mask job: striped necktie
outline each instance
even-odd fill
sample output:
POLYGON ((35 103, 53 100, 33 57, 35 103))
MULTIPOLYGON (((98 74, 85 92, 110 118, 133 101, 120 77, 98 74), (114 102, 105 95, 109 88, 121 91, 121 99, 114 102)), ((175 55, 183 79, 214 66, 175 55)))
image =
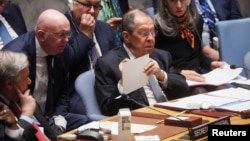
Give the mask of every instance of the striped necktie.
POLYGON ((207 2, 207 0, 199 0, 200 2, 201 7, 203 11, 203 13, 204 19, 206 24, 208 25, 209 29, 213 31, 215 27, 215 22, 216 22, 214 13, 212 11, 207 2))
POLYGON ((94 45, 90 51, 90 54, 92 66, 94 68, 96 61, 100 56, 100 55, 97 49, 96 45, 94 45))
POLYGON ((2 40, 4 44, 5 45, 11 41, 12 39, 8 31, 2 22, 1 20, 0 22, 0 35, 2 40))
POLYGON ((153 75, 149 77, 149 84, 152 90, 154 95, 157 102, 166 102, 167 100, 167 99, 161 88, 158 83, 154 75, 153 75))

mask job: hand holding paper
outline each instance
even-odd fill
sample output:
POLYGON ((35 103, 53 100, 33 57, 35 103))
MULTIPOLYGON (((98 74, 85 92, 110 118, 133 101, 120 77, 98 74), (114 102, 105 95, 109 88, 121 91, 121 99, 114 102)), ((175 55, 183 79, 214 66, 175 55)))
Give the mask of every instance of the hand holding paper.
POLYGON ((124 94, 127 94, 141 87, 146 85, 148 82, 148 77, 144 72, 144 68, 147 63, 149 60, 149 54, 145 55, 136 59, 130 61, 123 64, 122 69, 123 86, 123 90, 124 94))

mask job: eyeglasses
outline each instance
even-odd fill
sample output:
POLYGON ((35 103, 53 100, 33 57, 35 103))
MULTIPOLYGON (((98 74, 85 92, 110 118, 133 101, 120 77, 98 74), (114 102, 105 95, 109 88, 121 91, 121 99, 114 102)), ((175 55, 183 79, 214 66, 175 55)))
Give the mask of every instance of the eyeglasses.
POLYGON ((59 39, 65 39, 66 37, 69 38, 71 37, 71 32, 65 33, 55 33, 48 31, 44 30, 44 31, 52 34, 59 39))
POLYGON ((89 10, 93 7, 95 11, 96 10, 102 10, 103 6, 99 4, 95 5, 91 4, 92 3, 87 3, 81 2, 78 0, 75 1, 77 2, 81 5, 85 7, 85 8, 89 10))
POLYGON ((149 36, 151 34, 154 38, 158 33, 158 31, 156 30, 152 30, 154 31, 142 31, 137 33, 142 37, 144 37, 144 38, 149 36))

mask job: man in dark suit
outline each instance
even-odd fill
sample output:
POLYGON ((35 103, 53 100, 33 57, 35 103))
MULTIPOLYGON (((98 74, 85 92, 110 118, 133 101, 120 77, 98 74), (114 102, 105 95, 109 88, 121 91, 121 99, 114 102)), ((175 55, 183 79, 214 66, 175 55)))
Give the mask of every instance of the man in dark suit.
POLYGON ((211 0, 212 3, 216 12, 216 15, 220 22, 221 21, 234 19, 238 19, 243 17, 242 16, 239 10, 239 6, 237 0, 221 0, 219 1, 215 0, 211 0))
POLYGON ((7 129, 0 131, 5 133, 1 136, 6 140, 10 141, 15 139, 18 140, 32 141, 36 141, 39 139, 35 134, 41 130, 35 128, 34 124, 38 125, 44 128, 45 136, 42 132, 42 137, 48 138, 52 140, 56 140, 58 135, 62 133, 62 131, 55 123, 50 120, 51 122, 43 116, 34 98, 30 95, 30 91, 27 86, 31 84, 31 80, 29 77, 29 64, 27 56, 23 53, 14 52, 10 51, 0 51, 0 61, 1 59, 0 68, 0 101, 0 125, 7 129), (17 116, 18 120, 14 117, 17 116))
POLYGON ((94 62, 92 58, 93 53, 95 47, 99 56, 106 54, 109 50, 116 47, 116 42, 114 34, 112 28, 107 23, 97 20, 97 15, 98 17, 99 12, 102 8, 101 4, 101 0, 73 0, 73 8, 71 11, 67 11, 65 14, 68 19, 70 23, 72 35, 70 39, 69 38, 69 43, 73 48, 77 46, 85 49, 85 53, 78 57, 78 58, 71 67, 70 72, 70 81, 71 95, 72 93, 71 100, 71 111, 75 111, 78 113, 85 114, 84 105, 83 107, 79 96, 75 94, 74 86, 74 82, 78 75, 86 71, 94 68, 94 62), (76 43, 77 41, 79 45, 72 45, 76 43), (81 45, 86 44, 88 45, 81 45))
MULTIPOLYGON (((69 130, 76 128, 85 123, 88 122, 88 118, 84 115, 76 114, 69 111, 69 65, 71 65, 71 61, 76 57, 82 53, 85 48, 81 47, 77 48, 78 47, 73 48, 68 46, 68 38, 70 35, 70 25, 68 20, 63 14, 58 11, 52 9, 48 9, 43 12, 38 18, 36 26, 35 31, 31 31, 24 34, 16 39, 12 41, 3 48, 3 50, 10 50, 14 51, 23 52, 27 54, 30 64, 30 77, 33 82, 30 86, 31 92, 40 106, 43 113, 47 116, 53 116, 62 115, 66 117, 67 123, 67 129, 65 123, 62 123, 62 128, 69 130), (46 61, 53 56, 52 64, 46 61), (50 66, 52 65, 53 69, 50 66)), ((77 40, 75 43, 78 44, 77 40)))
POLYGON ((122 64, 129 61, 147 54, 149 54, 150 59, 149 60, 144 68, 144 73, 148 76, 155 76, 161 87, 160 91, 164 92, 163 96, 161 100, 166 101, 163 97, 165 96, 169 99, 177 98, 185 96, 186 93, 188 93, 188 87, 184 77, 181 75, 174 72, 173 73, 172 60, 171 56, 168 52, 160 50, 154 48, 155 42, 155 30, 153 22, 150 16, 146 13, 140 10, 136 9, 128 12, 123 16, 122 29, 123 29, 122 33, 124 42, 125 45, 123 47, 114 49, 105 55, 99 58, 96 63, 95 70, 95 76, 96 80, 95 85, 95 91, 98 103, 103 114, 108 115, 114 115, 118 113, 119 108, 130 108, 131 110, 142 107, 140 104, 147 105, 151 105, 157 102, 155 94, 153 87, 151 90, 152 85, 147 85, 145 89, 142 87, 126 95, 124 95, 122 88, 122 64), (128 97, 135 100, 129 100, 128 97))
POLYGON ((212 43, 213 37, 217 36, 216 35, 216 33, 215 28, 209 28, 207 21, 208 23, 208 21, 205 16, 205 12, 202 7, 204 5, 202 1, 206 1, 213 14, 214 19, 215 17, 215 22, 227 20, 230 20, 242 18, 238 5, 237 0, 195 0, 196 5, 197 9, 201 15, 202 15, 205 22, 203 28, 202 38, 203 44, 203 50, 202 48, 203 53, 207 54, 212 60, 219 60, 219 53, 215 48, 212 43))
MULTIPOLYGON (((0 0, 0 10, 1 16, 0 14, 0 19, 3 23, 10 35, 12 39, 14 39, 19 36, 27 32, 27 30, 25 22, 23 16, 19 7, 15 4, 10 2, 11 1, 6 2, 5 0, 0 0)), ((7 43, 1 44, 0 42, 0 49, 7 43)))

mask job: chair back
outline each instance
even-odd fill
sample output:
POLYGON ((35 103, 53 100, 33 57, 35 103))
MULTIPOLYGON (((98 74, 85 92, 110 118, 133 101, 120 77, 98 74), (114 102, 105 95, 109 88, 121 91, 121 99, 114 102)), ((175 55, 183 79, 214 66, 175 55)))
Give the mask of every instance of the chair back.
POLYGON ((247 77, 249 80, 250 78, 250 50, 249 53, 248 51, 244 57, 244 67, 246 71, 247 77))
POLYGON ((94 92, 95 77, 94 70, 90 70, 83 73, 78 76, 75 82, 75 89, 77 94, 79 94, 79 95, 82 100, 86 110, 86 113, 90 120, 95 121, 100 120, 107 117, 100 112, 99 106, 96 99, 95 90, 94 92))
MULTIPOLYGON (((220 58, 221 60, 226 62, 231 65, 235 65, 241 67, 243 67, 244 57, 246 53, 246 52, 250 51, 250 18, 244 18, 242 19, 230 20, 217 22, 216 25, 216 30, 219 41, 219 48, 220 58)), ((244 68, 244 70, 241 74, 241 75, 246 77, 246 71, 244 68)))

